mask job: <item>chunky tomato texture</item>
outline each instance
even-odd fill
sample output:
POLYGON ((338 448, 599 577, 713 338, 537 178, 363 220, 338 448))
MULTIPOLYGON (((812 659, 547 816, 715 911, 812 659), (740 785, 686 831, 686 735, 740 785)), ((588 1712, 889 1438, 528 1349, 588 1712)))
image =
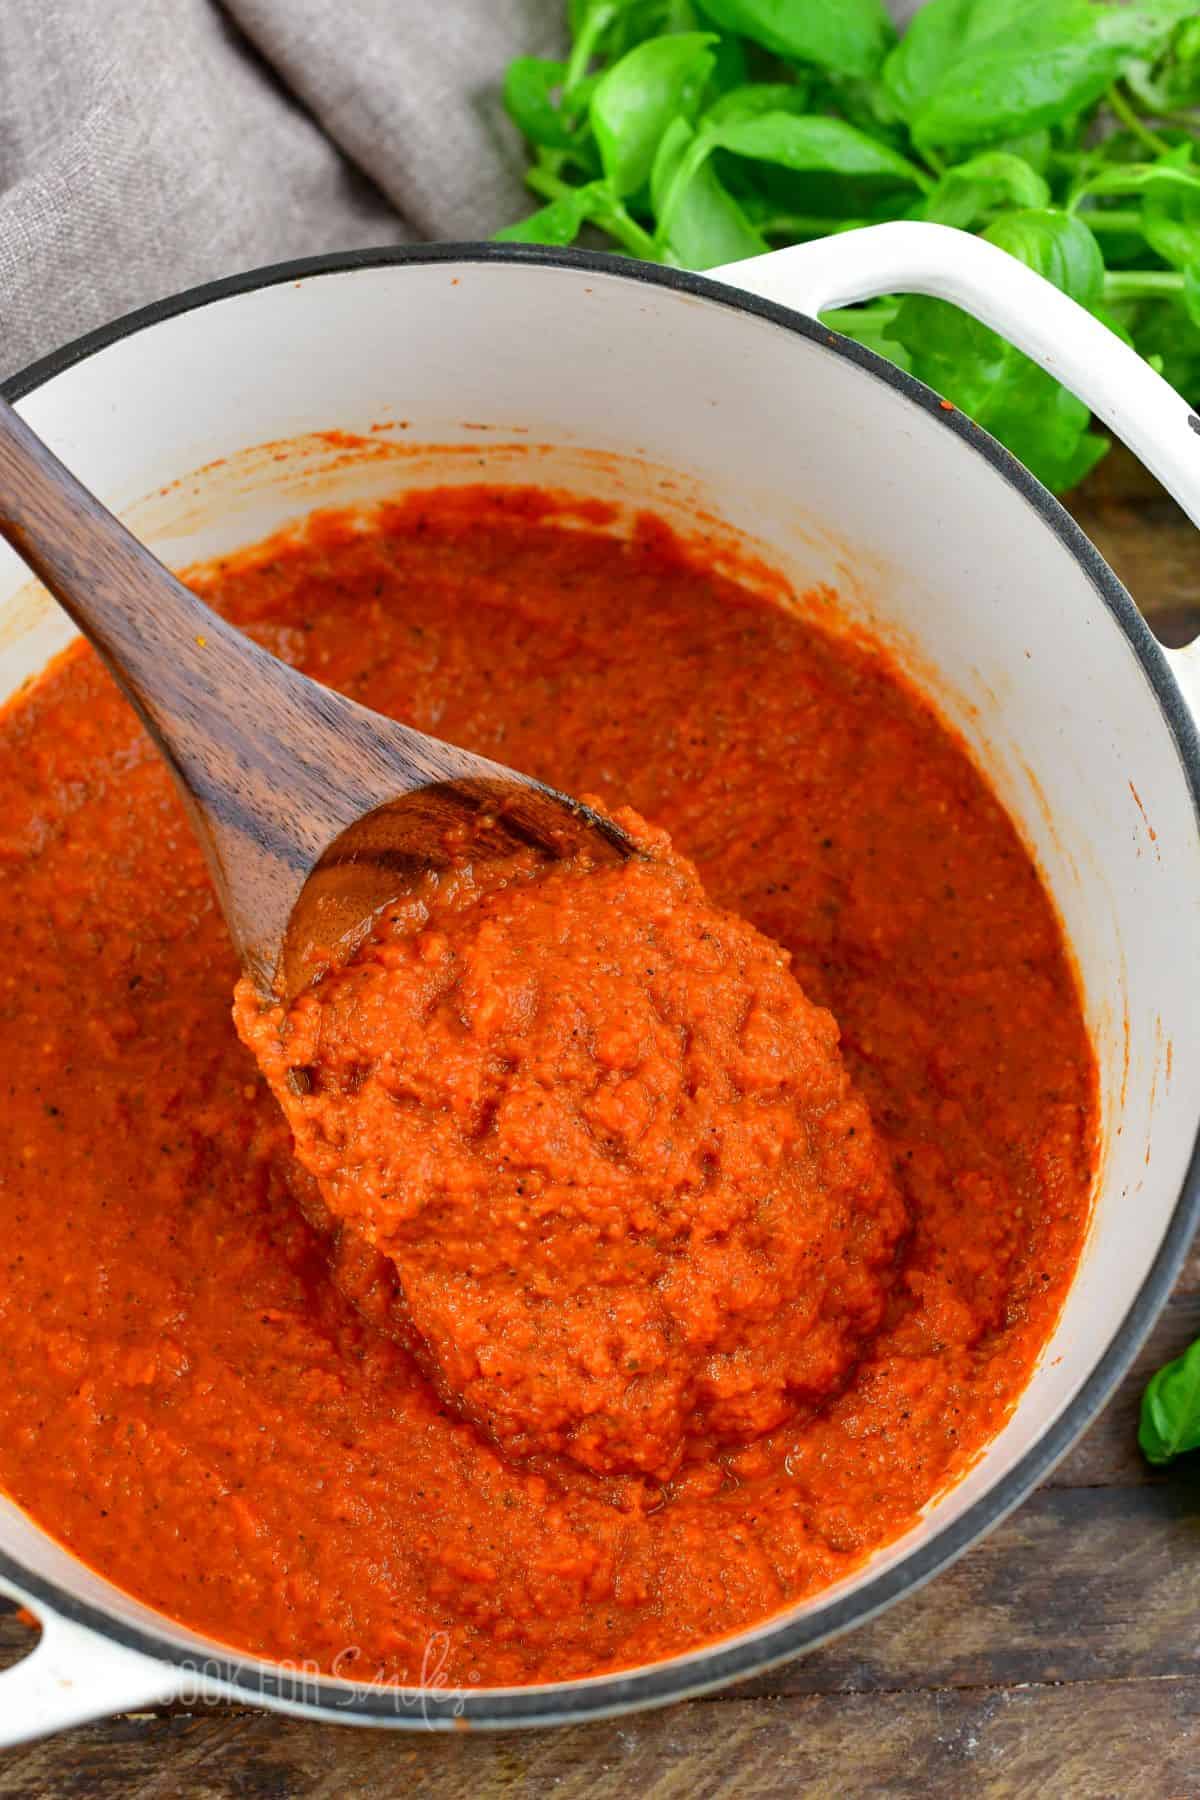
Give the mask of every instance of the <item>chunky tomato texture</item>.
MULTIPOLYGON (((743 1445, 838 1390, 883 1313, 905 1215, 885 1153, 838 1054, 836 1021, 802 994, 783 951, 741 918, 709 903, 693 866, 627 807, 616 814, 635 851, 621 862, 584 848, 557 862, 532 849, 494 862, 453 841, 440 853, 452 858, 386 911, 367 941, 289 1004, 263 1006, 252 982, 239 983, 235 1019, 290 1121, 299 1153, 339 1228, 362 1236, 394 1270, 391 1321, 446 1400, 514 1457, 563 1455, 597 1473, 643 1472, 662 1481, 725 1445, 743 1445)), ((374 1271, 372 1297, 390 1277, 374 1271)))
MULTIPOLYGON (((365 519, 334 516, 196 575, 197 588, 267 647, 359 700, 570 790, 633 806, 694 863, 711 902, 747 920, 714 945, 695 942, 681 893, 669 947, 694 955, 679 1008, 713 1012, 712 1107, 753 1092, 759 1136, 730 1137, 728 1260, 687 1250, 664 1195, 704 1155, 702 1105, 685 1094, 670 997, 633 962, 642 945, 610 923, 627 1018, 597 989, 586 1049, 575 1056, 556 969, 536 959, 540 909, 572 906, 533 882, 492 934, 450 917, 456 965, 430 940, 402 1034, 428 1009, 436 1052, 413 1080, 434 1093, 452 1050, 446 1007, 471 1019, 462 1107, 430 1137, 424 1176, 417 1124, 405 1125, 402 1178, 419 1204, 364 1231, 336 1217, 229 1016, 236 967, 206 874, 166 772, 90 651, 74 648, 0 718, 0 1484, 76 1553, 147 1602, 244 1649, 388 1679, 417 1680, 436 1641, 441 1678, 470 1685, 574 1677, 663 1657, 748 1625, 830 1584, 904 1529, 1003 1424, 1051 1330, 1086 1233, 1096 1155, 1096 1075, 1076 984, 1055 912, 1018 834, 962 745, 879 646, 837 629, 836 611, 779 605, 729 578, 649 519, 625 542, 558 516, 553 496, 478 488, 414 495, 365 519), (811 1205, 755 1212, 740 1202, 775 1155, 809 1185, 811 1205), (518 1258, 538 1201, 498 1174, 500 1146, 555 1196, 547 1243, 518 1258), (602 1264, 646 1371, 623 1366, 593 1278, 602 1264), (802 1146, 773 1100, 777 1054, 798 1058, 785 1115, 809 1103, 802 1146), (653 1228, 629 1232, 633 1169, 651 1177, 653 1228), (527 977, 548 1000, 538 1023, 512 1014, 527 977), (493 1302, 506 1328, 493 1355, 478 1337, 493 1302), (687 1132, 668 1150, 664 1119, 683 1094, 687 1132), (448 1147, 462 1183, 447 1196, 435 1167, 448 1147), (764 999, 734 1029, 729 991, 764 999), (580 1321, 538 1299, 580 1294, 580 1321), (572 1216, 562 1194, 582 1174, 588 1195, 572 1216), (860 1213, 824 1205, 823 1194, 866 1197, 860 1213), (469 1134, 494 1100, 495 1141, 469 1134), (462 1234, 451 1244, 433 1226, 445 1206, 462 1234), (408 1296, 399 1273, 409 1260, 426 1285, 408 1296), (555 1092, 535 1106, 540 1061, 555 1092), (489 1190, 499 1236, 483 1230, 489 1190)), ((346 977, 370 989, 383 953, 410 957, 416 937, 387 934, 346 977)), ((338 1082, 354 1086, 335 1001, 319 1024, 338 1082)), ((588 961, 582 913, 562 951, 588 961)))

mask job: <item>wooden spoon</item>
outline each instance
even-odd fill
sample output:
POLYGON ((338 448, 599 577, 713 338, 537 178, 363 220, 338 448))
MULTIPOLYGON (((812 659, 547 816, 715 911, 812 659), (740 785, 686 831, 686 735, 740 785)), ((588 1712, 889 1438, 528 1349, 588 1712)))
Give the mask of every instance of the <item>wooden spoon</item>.
POLYGON ((467 847, 472 856, 502 854, 529 843, 557 855, 591 844, 610 857, 630 854, 632 847, 619 828, 587 807, 518 772, 382 717, 307 678, 253 643, 199 601, 61 464, 11 407, 0 400, 0 531, 98 650, 146 726, 177 780, 210 865, 228 925, 243 964, 262 990, 290 997, 311 977, 317 950, 359 930, 377 908, 400 893, 411 874, 467 847))

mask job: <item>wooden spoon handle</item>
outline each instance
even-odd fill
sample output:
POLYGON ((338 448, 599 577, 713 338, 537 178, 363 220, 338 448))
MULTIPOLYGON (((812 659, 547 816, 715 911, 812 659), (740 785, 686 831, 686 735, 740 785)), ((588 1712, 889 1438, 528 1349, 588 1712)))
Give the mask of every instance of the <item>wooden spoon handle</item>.
MULTIPOLYGON (((396 859, 419 866, 462 813, 481 819, 482 843, 503 794, 503 841, 559 846, 566 826, 604 841, 610 854, 630 853, 620 828, 522 775, 374 714, 272 657, 201 603, 67 470, 15 412, 0 399, 0 531, 98 649, 149 730, 175 776, 210 864, 232 935, 244 962, 265 988, 276 973, 295 904, 326 850, 337 849, 325 872, 335 888, 346 870, 359 877, 365 864, 385 877, 396 859), (402 798, 426 789, 433 799, 403 818, 393 812, 402 798), (389 821, 372 819, 386 805, 389 821)), ((321 911, 325 887, 313 903, 321 911)))
POLYGON ((101 654, 168 761, 193 815, 239 949, 256 966, 269 959, 306 873, 333 836, 368 809, 403 792, 461 772, 462 755, 400 725, 382 721, 275 659, 205 606, 68 471, 9 405, 0 400, 0 533, 29 565, 101 654))
POLYGON ((101 653, 121 686, 161 744, 169 725, 161 695, 165 674, 173 673, 172 687, 200 679, 206 686, 213 660, 205 654, 209 645, 219 641, 222 656, 238 659, 247 642, 208 609, 78 481, 8 404, 0 400, 0 531, 101 653))

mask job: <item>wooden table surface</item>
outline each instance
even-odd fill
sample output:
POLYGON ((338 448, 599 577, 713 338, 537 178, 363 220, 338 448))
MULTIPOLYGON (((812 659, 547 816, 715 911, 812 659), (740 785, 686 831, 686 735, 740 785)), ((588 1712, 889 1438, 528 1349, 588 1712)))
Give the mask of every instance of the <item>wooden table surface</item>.
MULTIPOLYGON (((1200 1250, 1196 1249, 1136 1368, 1094 1427, 1019 1511, 948 1571, 867 1626, 766 1677, 662 1712, 554 1733, 489 1735, 392 1734, 315 1725, 225 1706, 191 1714, 170 1710, 108 1720, 0 1757, 2 1800, 175 1800, 426 1797, 430 1800, 489 1800, 490 1796, 623 1797, 639 1800, 700 1800, 704 1796, 908 1797, 1047 1796, 1047 1800, 1164 1799, 1200 1795, 1200 1466, 1152 1476, 1136 1451, 1135 1432, 1139 1392, 1148 1373, 1200 1334, 1200 1250)), ((1166 641, 1181 642, 1200 630, 1200 565, 1194 531, 1128 459, 1113 457, 1093 478, 1073 509, 1166 641)), ((29 1637, 12 1613, 0 1619, 0 1656, 13 1660, 29 1637)))

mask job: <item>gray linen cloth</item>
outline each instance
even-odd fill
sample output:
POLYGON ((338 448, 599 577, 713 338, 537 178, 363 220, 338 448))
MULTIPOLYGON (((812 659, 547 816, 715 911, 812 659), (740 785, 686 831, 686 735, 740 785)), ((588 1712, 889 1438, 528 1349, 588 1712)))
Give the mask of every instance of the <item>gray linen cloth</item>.
POLYGON ((522 148, 498 101, 499 76, 513 54, 553 54, 562 34, 561 0, 226 0, 0 0, 0 376, 135 307, 189 285, 282 258, 414 239, 486 237, 533 204, 521 181, 522 148))
MULTIPOLYGON (((424 238, 484 238, 534 205, 521 180, 522 147, 499 102, 504 65, 515 54, 552 54, 560 47, 565 0, 187 0, 0 0, 0 377, 125 311, 190 285, 276 260, 326 251, 424 238)), ((905 18, 919 0, 894 0, 893 14, 905 18)))

